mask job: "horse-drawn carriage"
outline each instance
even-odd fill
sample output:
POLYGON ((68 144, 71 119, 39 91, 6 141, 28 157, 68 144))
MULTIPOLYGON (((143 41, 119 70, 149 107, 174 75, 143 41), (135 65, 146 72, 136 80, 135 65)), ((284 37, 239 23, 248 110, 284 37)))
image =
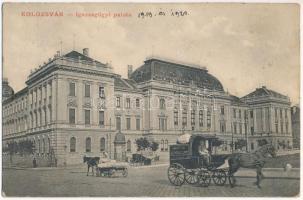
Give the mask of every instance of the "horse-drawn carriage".
POLYGON ((127 177, 128 173, 128 171, 127 164, 122 162, 116 162, 112 160, 112 161, 104 163, 98 164, 96 168, 96 176, 112 177, 118 174, 122 174, 123 177, 127 177))
POLYGON ((205 187, 211 183, 211 179, 217 185, 225 185, 227 178, 231 181, 227 166, 224 167, 225 159, 229 156, 225 154, 221 155, 213 154, 214 145, 219 139, 213 135, 197 134, 195 135, 190 135, 186 141, 179 142, 174 145, 170 145, 170 165, 168 169, 168 179, 173 185, 180 186, 185 183, 192 184, 198 184, 205 187), (206 148, 209 154, 207 155, 201 155, 200 151, 202 141, 205 145, 206 143, 206 148))

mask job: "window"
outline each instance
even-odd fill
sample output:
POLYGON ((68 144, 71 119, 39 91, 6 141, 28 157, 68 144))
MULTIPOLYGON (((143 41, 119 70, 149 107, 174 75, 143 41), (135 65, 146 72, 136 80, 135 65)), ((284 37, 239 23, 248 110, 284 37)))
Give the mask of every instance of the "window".
POLYGON ((242 113, 240 109, 239 110, 239 119, 243 118, 242 117, 242 113))
POLYGON ((75 96, 75 83, 71 82, 69 84, 69 96, 75 96))
POLYGON ((41 153, 41 144, 39 139, 38 142, 38 153, 41 153))
POLYGON ((254 127, 251 127, 251 135, 254 135, 254 127))
POLYGON ((183 109, 182 116, 182 124, 185 128, 187 125, 187 110, 185 109, 183 109))
POLYGON ((288 122, 286 122, 286 133, 288 133, 288 122))
POLYGON ((47 152, 48 153, 50 153, 51 147, 51 142, 49 137, 48 139, 47 152))
POLYGON ((162 98, 160 100, 160 109, 165 109, 165 100, 166 99, 162 98))
POLYGON ((89 125, 90 123, 90 110, 85 110, 85 125, 89 125))
POLYGON ((126 108, 129 109, 130 109, 130 98, 126 98, 126 108))
POLYGON ((244 126, 245 132, 244 132, 246 136, 247 132, 247 123, 244 123, 244 126))
POLYGON ((127 142, 127 152, 131 152, 131 141, 129 139, 127 142))
POLYGON ((70 140, 70 152, 76 152, 76 138, 74 137, 73 136, 70 140))
POLYGON ((99 89, 99 98, 105 98, 105 92, 104 87, 100 86, 99 89))
POLYGON ((254 150, 254 143, 251 143, 251 150, 254 150))
POLYGON ((233 118, 236 118, 236 109, 234 107, 233 112, 233 118))
POLYGON ((174 111, 174 125, 176 125, 177 127, 178 123, 178 111, 174 111))
POLYGON ((280 119, 282 119, 282 109, 280 109, 280 119))
POLYGON ((70 108, 69 111, 69 123, 71 124, 75 124, 75 109, 74 108, 70 108))
POLYGON ((120 117, 116 117, 116 128, 117 130, 121 130, 121 118, 120 117))
POLYGON ((104 126, 104 111, 99 111, 99 126, 104 126))
POLYGON ((166 151, 168 151, 168 140, 167 139, 165 140, 164 149, 166 151))
POLYGON ((87 137, 89 138, 86 138, 85 147, 85 151, 87 152, 91 152, 91 138, 87 137))
POLYGON ((46 151, 45 147, 46 147, 45 143, 45 139, 43 137, 42 144, 42 153, 45 153, 46 151))
POLYGON ((191 113, 191 125, 194 126, 195 124, 195 110, 192 110, 191 113))
POLYGON ((131 129, 131 118, 127 117, 129 118, 126 118, 126 129, 129 130, 131 129))
POLYGON ((253 118, 254 117, 253 110, 251 110, 250 113, 250 118, 253 118))
POLYGON ((164 151, 164 140, 162 139, 160 144, 161 148, 161 151, 164 151))
POLYGON ((280 133, 279 132, 278 122, 275 123, 276 129, 276 133, 280 133))
POLYGON ((221 112, 221 115, 224 115, 224 106, 221 106, 221 110, 220 108, 221 112))
POLYGON ((103 151, 105 151, 106 141, 105 143, 105 139, 103 136, 100 140, 100 149, 101 153, 103 151))
POLYGON ((204 126, 203 120, 204 122, 203 115, 203 110, 200 110, 199 113, 199 126, 202 127, 204 126))
POLYGON ((85 97, 90 97, 90 85, 89 84, 85 84, 85 97))
POLYGON ((220 127, 221 133, 224 133, 225 131, 225 125, 226 127, 225 122, 226 121, 220 121, 220 127))
POLYGON ((244 117, 246 121, 248 118, 248 114, 247 110, 244 110, 244 117))
POLYGON ((242 123, 239 123, 239 132, 242 136, 242 123))
POLYGON ((137 98, 136 101, 136 108, 140 108, 140 99, 137 98))
POLYGON ((234 134, 237 134, 237 123, 235 121, 233 124, 234 134))
POLYGON ((116 107, 119 108, 121 107, 121 98, 120 97, 116 97, 116 107))
POLYGON ((140 130, 140 118, 136 118, 136 130, 140 130))
POLYGON ((163 131, 167 129, 167 123, 165 122, 167 122, 166 118, 160 117, 159 120, 159 129, 163 131))
POLYGON ((284 133, 283 126, 284 128, 282 121, 280 125, 281 125, 281 133, 284 133))
POLYGON ((207 110, 207 127, 210 128, 211 126, 211 112, 209 107, 207 110))

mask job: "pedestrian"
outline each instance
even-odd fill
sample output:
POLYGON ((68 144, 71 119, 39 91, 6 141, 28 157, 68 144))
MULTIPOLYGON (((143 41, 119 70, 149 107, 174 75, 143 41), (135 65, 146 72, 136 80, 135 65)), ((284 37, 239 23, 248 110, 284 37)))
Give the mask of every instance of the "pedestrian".
POLYGON ((36 168, 37 166, 37 162, 35 157, 34 156, 33 163, 33 168, 36 168))

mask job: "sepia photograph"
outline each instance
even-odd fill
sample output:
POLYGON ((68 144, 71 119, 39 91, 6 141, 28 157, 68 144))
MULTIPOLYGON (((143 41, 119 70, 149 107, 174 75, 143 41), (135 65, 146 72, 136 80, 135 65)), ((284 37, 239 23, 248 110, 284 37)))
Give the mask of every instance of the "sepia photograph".
POLYGON ((110 3, 100 2, 88 3, 4 2, 2 6, 2 88, 2 197, 295 197, 300 198, 300 3, 254 3, 250 2, 236 3, 229 2, 213 3, 200 2, 192 3, 181 2, 167 3, 138 2, 110 3))

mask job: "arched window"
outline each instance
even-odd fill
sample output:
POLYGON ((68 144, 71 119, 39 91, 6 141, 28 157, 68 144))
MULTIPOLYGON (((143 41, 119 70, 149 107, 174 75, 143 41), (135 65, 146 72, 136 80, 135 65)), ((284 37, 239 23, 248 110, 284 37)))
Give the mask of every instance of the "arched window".
POLYGON ((47 152, 45 150, 45 145, 46 147, 45 143, 45 139, 43 137, 42 144, 42 153, 43 153, 47 152))
POLYGON ((165 140, 164 149, 166 151, 168 151, 168 140, 167 139, 165 140))
POLYGON ((130 152, 131 152, 131 141, 129 139, 127 142, 127 151, 130 152))
POLYGON ((161 144, 161 151, 164 151, 164 140, 162 138, 161 142, 160 146, 161 144))
POLYGON ((105 147, 106 143, 105 144, 105 139, 103 136, 100 140, 100 151, 105 151, 105 147))
POLYGON ((91 152, 91 138, 87 137, 89 138, 86 138, 86 143, 85 148, 86 146, 86 152, 91 152))
POLYGON ((41 153, 41 149, 40 138, 38 141, 38 153, 41 153))
POLYGON ((48 139, 48 143, 47 147, 48 145, 47 152, 48 153, 50 153, 51 146, 51 142, 49 137, 48 139))
POLYGON ((37 151, 35 139, 33 139, 33 145, 34 153, 38 152, 37 151))
POLYGON ((73 136, 70 140, 70 152, 76 152, 76 138, 74 137, 73 136))

